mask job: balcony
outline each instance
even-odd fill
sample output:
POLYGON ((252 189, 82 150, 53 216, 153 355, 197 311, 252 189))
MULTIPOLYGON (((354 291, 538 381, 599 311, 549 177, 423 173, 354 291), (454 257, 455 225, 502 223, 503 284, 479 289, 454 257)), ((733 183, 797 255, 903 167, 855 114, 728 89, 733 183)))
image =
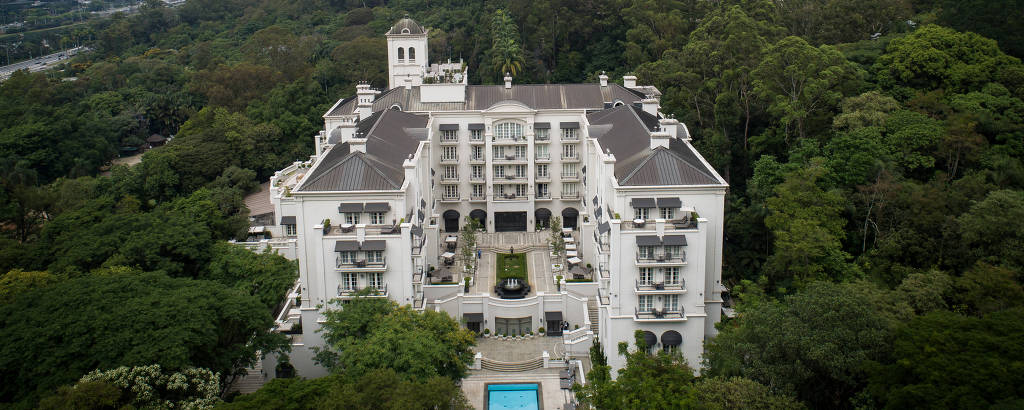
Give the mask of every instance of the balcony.
MULTIPOLYGON (((650 219, 642 220, 636 219, 638 220, 626 221, 622 224, 624 230, 630 230, 653 231, 657 230, 657 224, 655 219, 650 219)), ((666 220, 664 226, 666 231, 679 230, 688 230, 697 229, 697 222, 695 218, 688 219, 682 219, 666 220)))
POLYGON ((497 156, 493 158, 494 162, 506 163, 528 162, 528 157, 524 156, 518 156, 513 153, 508 153, 501 156, 497 156))
POLYGON ((578 132, 574 132, 566 133, 562 132, 560 140, 563 141, 570 141, 572 142, 579 141, 579 134, 578 132))
POLYGON ((638 306, 635 310, 635 320, 649 320, 672 321, 676 321, 687 320, 682 310, 652 309, 641 310, 638 306))
POLYGON ((635 282, 635 286, 634 290, 638 293, 685 293, 685 286, 684 282, 675 283, 644 281, 637 279, 635 282))
POLYGON ((459 142, 459 138, 457 137, 452 138, 448 137, 442 137, 440 140, 441 145, 457 145, 459 142))
POLYGON ((471 162, 469 163, 474 163, 478 164, 485 163, 486 161, 485 157, 482 155, 475 155, 470 157, 469 161, 471 162))
POLYGON ((541 154, 539 153, 535 155, 535 160, 538 162, 548 162, 551 160, 550 156, 551 155, 547 153, 541 154))
POLYGON ((550 174, 545 174, 541 175, 539 174, 535 176, 536 183, 537 182, 549 182, 550 180, 550 174))
POLYGON ((340 298, 345 299, 356 297, 361 292, 365 291, 367 294, 362 297, 380 298, 384 298, 388 297, 388 285, 385 283, 382 289, 369 286, 361 289, 353 288, 348 288, 343 285, 338 285, 338 292, 337 296, 340 298))
POLYGON ((482 174, 475 175, 471 175, 470 179, 471 181, 484 182, 486 179, 486 175, 481 173, 482 174))
POLYGON ((560 179, 563 181, 578 181, 579 179, 579 173, 573 173, 569 174, 565 173, 560 174, 560 179))
POLYGON ((455 183, 459 182, 459 179, 457 174, 455 175, 445 175, 441 177, 442 184, 443 183, 455 183))
POLYGON ((564 162, 579 162, 580 158, 578 154, 570 154, 572 155, 563 154, 561 157, 561 161, 564 162))
POLYGON ((526 144, 529 142, 525 136, 519 136, 521 137, 509 138, 500 138, 492 137, 492 145, 513 145, 526 144))
POLYGON ((570 200, 574 199, 578 199, 580 198, 580 194, 578 192, 574 192, 564 193, 564 191, 561 195, 562 200, 563 199, 570 199, 570 200))
POLYGON ((534 198, 537 200, 550 200, 551 196, 549 192, 545 192, 541 193, 537 193, 534 198))
POLYGON ((366 258, 352 259, 344 260, 340 254, 336 258, 336 268, 341 271, 351 271, 353 272, 368 271, 378 272, 387 269, 386 258, 382 257, 378 260, 367 260, 366 258))
POLYGON ((486 201, 486 195, 482 194, 476 195, 477 194, 471 195, 470 200, 470 201, 477 202, 481 202, 486 201))
POLYGON ((442 196, 441 201, 443 203, 456 203, 461 201, 461 199, 457 196, 442 196))
POLYGON ((514 193, 503 193, 505 194, 495 195, 494 199, 499 201, 510 200, 524 200, 528 198, 524 195, 517 195, 514 193))
POLYGON ((685 251, 681 251, 678 255, 673 254, 655 253, 645 253, 637 250, 636 255, 636 262, 637 266, 642 266, 651 265, 656 266, 679 265, 686 264, 686 255, 685 251))
POLYGON ((526 180, 527 176, 524 174, 520 175, 510 174, 506 174, 503 179, 509 181, 519 181, 521 182, 526 180))
POLYGON ((439 161, 443 164, 457 164, 458 162, 458 156, 448 157, 444 157, 443 155, 439 161))

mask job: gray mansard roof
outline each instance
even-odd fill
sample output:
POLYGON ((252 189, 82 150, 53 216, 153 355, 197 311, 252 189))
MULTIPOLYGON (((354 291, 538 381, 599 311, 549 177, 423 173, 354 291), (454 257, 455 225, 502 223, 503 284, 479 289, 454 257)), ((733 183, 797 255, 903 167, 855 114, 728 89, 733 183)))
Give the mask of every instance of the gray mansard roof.
POLYGON ((715 172, 705 165, 689 145, 681 140, 673 137, 668 148, 661 147, 650 150, 650 135, 659 125, 658 118, 633 106, 628 105, 608 109, 588 114, 590 125, 590 136, 596 138, 603 149, 610 151, 616 158, 614 173, 619 184, 623 186, 690 185, 717 185, 722 183, 716 176, 715 172))
POLYGON ((404 181, 403 161, 417 150, 419 142, 425 140, 427 117, 391 110, 385 110, 374 114, 359 122, 356 133, 366 136, 366 152, 353 151, 348 143, 333 146, 330 150, 307 176, 298 190, 302 192, 321 191, 394 190, 400 189, 404 181))
MULTIPOLYGON (((607 104, 613 104, 620 101, 624 104, 630 105, 645 98, 645 93, 629 89, 617 84, 610 84, 605 88, 596 83, 585 83, 581 84, 528 84, 514 85, 508 90, 502 85, 466 85, 466 99, 462 102, 433 103, 420 101, 420 87, 398 87, 385 91, 374 100, 372 111, 386 110, 396 105, 403 111, 419 112, 434 111, 469 111, 484 110, 501 101, 510 100, 518 101, 533 109, 575 109, 600 110, 605 108, 607 104)), ((347 115, 353 113, 356 107, 356 100, 342 100, 327 116, 347 115)))

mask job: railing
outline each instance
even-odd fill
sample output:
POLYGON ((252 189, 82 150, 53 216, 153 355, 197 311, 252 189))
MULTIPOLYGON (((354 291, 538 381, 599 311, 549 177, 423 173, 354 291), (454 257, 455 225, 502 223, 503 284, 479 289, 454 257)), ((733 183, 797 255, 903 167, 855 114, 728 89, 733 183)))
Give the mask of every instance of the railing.
POLYGON ((541 180, 549 180, 550 178, 550 174, 545 174, 541 175, 539 173, 536 177, 536 179, 541 180))
POLYGON ((561 179, 565 180, 566 179, 579 179, 579 173, 562 173, 561 175, 561 179))
POLYGON ((519 195, 512 193, 504 193, 506 194, 497 195, 496 194, 495 199, 502 200, 513 200, 526 199, 526 195, 519 195))
POLYGON ((577 154, 562 154, 561 159, 564 161, 575 161, 579 160, 579 155, 577 154))
POLYGON ((672 310, 658 309, 642 310, 637 307, 635 309, 635 319, 681 319, 685 318, 681 310, 672 310))
POLYGON ((572 193, 562 193, 561 196, 562 199, 579 199, 580 195, 577 191, 572 193))
POLYGON ((635 281, 635 291, 649 291, 672 290, 680 290, 684 289, 684 282, 675 283, 644 281, 637 279, 635 281))
POLYGON ((486 195, 482 194, 476 195, 477 194, 472 194, 474 195, 471 195, 470 199, 474 201, 481 201, 486 200, 486 195))
POLYGON ((610 303, 610 298, 606 291, 600 288, 598 290, 598 300, 601 305, 609 305, 610 303))
POLYGON ((538 193, 535 195, 536 199, 551 199, 550 193, 544 192, 546 193, 538 193))
POLYGON ((681 251, 678 255, 658 253, 653 254, 636 251, 636 263, 682 263, 686 261, 686 251, 681 251))
POLYGON ((399 224, 394 225, 385 225, 376 227, 380 235, 401 234, 401 229, 399 224))
POLYGON ((338 269, 353 268, 357 269, 370 268, 382 268, 386 267, 386 257, 382 257, 378 260, 371 261, 364 258, 360 259, 355 259, 344 261, 340 254, 336 259, 336 266, 338 269))
POLYGON ((550 154, 536 154, 536 160, 542 161, 546 161, 550 160, 550 154))
POLYGON ((360 289, 354 288, 348 288, 343 285, 338 285, 338 297, 350 297, 366 289, 370 289, 370 293, 366 297, 388 297, 388 284, 384 283, 383 289, 375 287, 369 286, 360 289))
POLYGON ((458 162, 458 157, 457 155, 453 157, 446 157, 442 156, 441 161, 442 162, 458 162))
POLYGON ((474 155, 470 157, 470 161, 478 162, 483 161, 485 161, 485 157, 482 155, 474 155))
POLYGON ((486 175, 485 174, 482 174, 478 175, 471 175, 470 180, 475 181, 483 181, 486 179, 486 175))
POLYGON ((457 174, 453 176, 451 175, 443 175, 441 179, 443 180, 441 181, 456 181, 459 179, 457 174))
POLYGON ((457 136, 455 137, 448 137, 442 136, 442 137, 440 141, 442 143, 448 144, 457 143, 459 142, 459 138, 457 136))
MULTIPOLYGON (((665 221, 664 226, 665 230, 669 231, 673 230, 694 229, 698 228, 696 219, 685 220, 679 219, 665 221)), ((657 229, 657 221, 654 219, 647 219, 641 223, 637 223, 631 220, 623 222, 624 228, 630 230, 647 230, 652 231, 657 229)))
POLYGON ((545 134, 535 134, 534 140, 537 141, 547 141, 551 138, 549 133, 545 134))
POLYGON ((566 141, 578 141, 579 139, 579 133, 577 132, 572 132, 570 133, 562 133, 561 136, 561 140, 566 141))

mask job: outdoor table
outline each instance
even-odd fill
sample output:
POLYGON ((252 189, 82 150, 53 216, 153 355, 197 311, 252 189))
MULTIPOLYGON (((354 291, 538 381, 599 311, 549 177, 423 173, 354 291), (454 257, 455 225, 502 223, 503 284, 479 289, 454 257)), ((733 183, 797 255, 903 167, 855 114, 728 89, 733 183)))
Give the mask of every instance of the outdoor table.
POLYGON ((566 251, 566 256, 569 257, 576 257, 578 256, 578 252, 574 250, 570 250, 566 251))
POLYGON ((572 257, 567 260, 568 263, 573 265, 577 265, 583 261, 580 258, 576 257, 572 257))
POLYGON ((568 243, 565 245, 565 249, 568 250, 576 250, 577 248, 575 243, 568 243))

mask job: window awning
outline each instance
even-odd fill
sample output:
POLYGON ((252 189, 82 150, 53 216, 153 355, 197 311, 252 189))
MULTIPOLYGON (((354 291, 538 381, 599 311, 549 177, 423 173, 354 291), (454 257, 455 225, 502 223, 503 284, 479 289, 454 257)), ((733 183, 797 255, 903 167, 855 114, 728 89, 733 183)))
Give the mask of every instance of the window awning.
POLYGON ((682 342, 682 337, 680 333, 674 330, 670 330, 663 333, 661 337, 662 344, 665 346, 679 346, 682 342))
POLYGON ((680 198, 672 197, 670 198, 657 198, 657 208, 679 208, 682 206, 680 198))
POLYGON ((610 224, 607 222, 603 222, 598 225, 598 230, 599 234, 604 234, 610 231, 610 224))
POLYGON ((640 235, 636 237, 636 244, 639 246, 656 246, 661 245, 661 241, 659 237, 654 235, 640 235))
POLYGON ((560 128, 565 129, 576 129, 580 128, 579 123, 580 122, 560 122, 560 128))
POLYGON ((296 222, 296 217, 294 216, 283 216, 281 219, 280 224, 283 225, 294 225, 298 222, 296 222))
POLYGON ((386 212, 391 209, 389 203, 380 202, 378 203, 366 203, 364 207, 364 212, 386 212))
POLYGON ((549 122, 539 122, 534 124, 534 129, 550 129, 551 127, 549 122))
POLYGON ((458 130, 459 128, 459 124, 440 124, 439 126, 439 130, 441 131, 445 131, 458 130))
POLYGON ((536 218, 542 219, 546 219, 550 218, 552 214, 550 210, 546 208, 540 208, 535 211, 535 214, 536 218))
POLYGON ((342 203, 339 207, 339 212, 344 213, 358 213, 363 212, 364 205, 361 203, 342 203))
POLYGON ((355 251, 359 250, 359 243, 356 241, 351 241, 347 240, 345 241, 336 241, 335 252, 351 251, 355 251))
POLYGON ((665 235, 663 239, 663 244, 667 246, 686 246, 687 244, 685 235, 665 235))
POLYGON ((562 321, 562 312, 558 311, 554 312, 545 312, 545 320, 549 322, 555 321, 560 322, 562 321))
POLYGON ((579 213, 575 208, 564 208, 562 212, 562 216, 565 217, 574 218, 572 217, 577 217, 579 213))
POLYGON ((368 251, 382 251, 386 249, 386 240, 368 240, 364 241, 360 247, 361 250, 368 251))
POLYGON ((654 198, 633 198, 631 201, 631 206, 634 208, 656 208, 656 203, 654 198))
POLYGON ((486 126, 482 123, 470 123, 472 124, 468 124, 468 129, 471 130, 484 130, 486 126))
POLYGON ((482 313, 464 313, 463 315, 463 319, 468 323, 479 323, 483 322, 484 318, 482 313))
POLYGON ((649 331, 644 331, 643 333, 643 337, 644 341, 647 346, 648 347, 652 347, 656 345, 658 341, 658 340, 657 336, 653 333, 649 331))

